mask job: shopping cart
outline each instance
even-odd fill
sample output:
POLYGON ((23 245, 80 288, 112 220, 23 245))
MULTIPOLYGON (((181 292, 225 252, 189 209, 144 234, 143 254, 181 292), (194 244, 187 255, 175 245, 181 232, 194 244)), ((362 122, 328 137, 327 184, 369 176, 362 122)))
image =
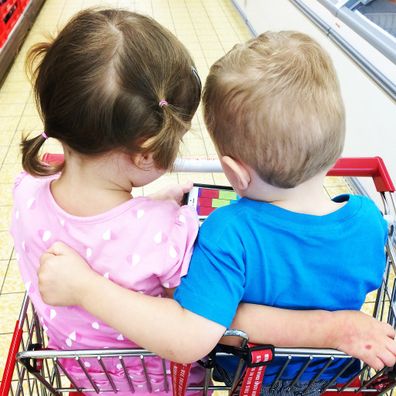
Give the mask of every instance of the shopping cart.
MULTIPOLYGON (((98 362, 108 383, 107 387, 99 389, 104 393, 117 391, 117 387, 106 365, 109 359, 118 359, 124 373, 131 394, 139 391, 128 374, 128 367, 132 360, 140 364, 145 378, 147 392, 153 392, 152 380, 146 366, 147 359, 156 355, 149 351, 141 349, 59 350, 46 350, 47 339, 29 298, 25 295, 19 318, 16 323, 0 389, 0 396, 13 395, 42 395, 85 392, 99 393, 98 386, 87 371, 85 362, 92 359, 98 362), (91 386, 87 388, 81 389, 65 367, 65 362, 69 359, 75 360, 85 374, 91 386)), ((304 348, 275 348, 266 345, 260 349, 269 350, 274 357, 283 357, 285 362, 271 385, 271 389, 275 388, 278 380, 288 365, 295 359, 299 359, 301 367, 289 386, 291 390, 315 359, 322 358, 324 362, 319 371, 304 391, 308 391, 312 383, 330 369, 335 359, 343 360, 336 374, 322 386, 326 393, 370 394, 379 395, 391 392, 396 383, 396 369, 387 367, 377 372, 363 363, 356 377, 340 386, 339 378, 357 360, 337 350, 304 348)), ((395 248, 395 219, 396 209, 393 195, 394 187, 382 160, 376 156, 375 158, 343 158, 329 171, 329 176, 372 177, 376 189, 380 195, 383 207, 383 214, 389 225, 389 236, 386 248, 387 254, 387 261, 382 284, 375 294, 372 313, 374 317, 396 327, 395 248)), ((202 391, 203 396, 214 390, 237 393, 241 387, 241 383, 246 376, 246 367, 251 366, 253 353, 246 334, 237 330, 229 330, 225 335, 241 338, 240 347, 219 347, 200 363, 205 369, 206 374, 204 384, 200 386, 189 386, 188 390, 202 391), (212 371, 219 356, 227 358, 237 356, 240 361, 233 384, 228 385, 212 383, 211 379, 212 371)), ((218 161, 204 160, 178 160, 175 171, 184 172, 214 172, 221 171, 218 161)), ((165 392, 172 392, 168 366, 162 361, 165 392)), ((46 155, 47 161, 61 161, 63 156, 46 155)), ((353 178, 350 182, 355 183, 353 178)))

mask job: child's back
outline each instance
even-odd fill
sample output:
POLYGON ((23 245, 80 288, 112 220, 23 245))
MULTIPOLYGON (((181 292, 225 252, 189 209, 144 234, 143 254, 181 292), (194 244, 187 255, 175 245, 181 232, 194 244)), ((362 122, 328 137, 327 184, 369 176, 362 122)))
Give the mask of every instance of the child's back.
MULTIPOLYGON (((45 134, 23 141, 23 166, 28 173, 22 173, 15 183, 12 231, 22 277, 42 324, 48 335, 50 348, 63 349, 129 348, 137 345, 79 307, 54 307, 44 304, 39 294, 37 274, 40 256, 56 241, 65 242, 85 257, 96 272, 124 287, 153 296, 166 297, 168 289, 176 288, 187 269, 198 227, 196 216, 189 208, 179 206, 176 202, 144 197, 134 198, 130 195, 133 187, 144 185, 156 179, 172 166, 182 137, 187 130, 200 98, 200 83, 188 52, 172 34, 151 19, 130 12, 113 10, 89 11, 82 12, 72 19, 52 43, 39 45, 31 51, 32 62, 41 57, 35 73, 35 92, 45 126, 45 134), (63 144, 66 162, 57 168, 40 163, 38 152, 47 137, 56 138, 63 144)), ((153 377, 153 392, 163 391, 163 368, 160 359, 149 358, 146 362, 149 374, 153 377)), ((117 358, 106 365, 117 386, 128 394, 129 387, 123 376, 123 369, 117 358)), ((128 368, 137 392, 147 392, 142 365, 135 363, 128 368)), ((96 361, 88 360, 83 362, 99 387, 110 388, 107 378, 93 374, 99 366, 96 361)), ((78 385, 90 385, 78 379, 83 375, 78 363, 68 360, 68 368, 78 385)))
MULTIPOLYGON (((205 86, 204 101, 205 121, 220 155, 224 171, 234 188, 243 198, 234 205, 216 210, 201 227, 189 271, 174 296, 184 308, 229 328, 240 301, 293 309, 360 310, 367 293, 379 287, 385 263, 384 247, 387 234, 386 224, 376 206, 366 197, 343 196, 331 201, 323 192, 324 175, 341 154, 344 142, 345 114, 336 75, 330 58, 316 42, 306 35, 295 32, 269 32, 236 47, 212 66, 205 86), (199 287, 201 273, 205 273, 206 288, 200 291, 200 304, 195 303, 194 290, 199 287)), ((301 367, 290 363, 282 378, 288 380, 294 377, 301 367)), ((311 364, 307 374, 300 381, 309 381, 318 371, 318 362, 311 364)), ((267 381, 274 380, 273 371, 279 371, 283 361, 266 371, 267 381)), ((356 366, 344 375, 356 370, 356 366)))

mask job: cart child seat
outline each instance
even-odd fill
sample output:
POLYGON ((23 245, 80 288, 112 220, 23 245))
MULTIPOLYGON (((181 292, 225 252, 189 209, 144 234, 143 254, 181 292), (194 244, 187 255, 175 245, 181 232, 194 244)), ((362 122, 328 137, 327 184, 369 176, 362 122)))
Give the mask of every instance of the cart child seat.
MULTIPOLYGON (((156 354, 143 349, 54 350, 46 349, 46 335, 32 304, 26 294, 15 328, 0 389, 0 396, 13 395, 42 395, 70 393, 112 393, 125 392, 129 394, 145 392, 152 393, 158 391, 155 386, 157 380, 147 371, 147 362, 156 354), (88 381, 89 387, 81 388, 67 368, 68 359, 77 362, 88 381), (105 385, 98 386, 85 368, 94 363, 102 373, 105 385), (119 378, 115 378, 109 369, 109 361, 118 360, 118 366, 123 375, 124 389, 118 388, 119 378), (141 366, 141 375, 139 379, 131 377, 128 371, 129 364, 132 360, 141 366)), ((259 394, 263 377, 267 368, 275 357, 284 359, 283 365, 270 384, 270 392, 275 392, 279 379, 292 361, 298 360, 300 367, 295 376, 290 382, 290 391, 294 391, 304 373, 321 359, 320 369, 304 389, 299 389, 298 394, 308 394, 313 383, 320 378, 326 378, 326 371, 331 369, 335 360, 343 362, 337 365, 337 372, 332 371, 332 377, 323 381, 321 390, 327 394, 334 394, 381 395, 391 391, 396 384, 396 372, 394 368, 387 368, 377 371, 362 363, 356 376, 346 382, 339 379, 357 360, 337 350, 305 348, 286 348, 250 345, 247 334, 237 330, 227 330, 226 336, 239 337, 240 347, 220 345, 208 356, 199 362, 205 369, 205 380, 202 386, 187 386, 187 380, 189 365, 175 364, 169 365, 162 359, 160 374, 163 378, 164 389, 159 391, 172 393, 176 396, 183 396, 186 391, 200 391, 204 395, 214 391, 226 391, 230 394, 253 395, 259 394), (236 356, 240 359, 235 377, 225 383, 217 383, 212 380, 220 369, 216 363, 219 358, 232 358, 236 356)), ((372 177, 383 204, 383 214, 389 225, 389 235, 386 247, 387 259, 382 285, 369 300, 373 316, 396 327, 395 250, 395 202, 393 197, 394 187, 384 164, 380 158, 341 158, 330 171, 328 176, 372 177)), ((216 172, 221 170, 217 161, 198 161, 178 160, 175 165, 178 171, 216 172)), ((61 155, 47 155, 43 158, 49 162, 63 160, 61 155)))

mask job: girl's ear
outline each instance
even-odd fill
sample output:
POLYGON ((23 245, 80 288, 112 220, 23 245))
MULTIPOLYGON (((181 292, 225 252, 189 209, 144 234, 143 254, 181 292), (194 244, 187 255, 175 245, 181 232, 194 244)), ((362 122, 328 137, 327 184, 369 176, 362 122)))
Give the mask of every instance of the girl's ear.
POLYGON ((139 153, 135 155, 134 155, 132 159, 132 161, 136 167, 140 169, 147 170, 152 168, 156 165, 155 164, 152 153, 148 153, 144 154, 139 153))
POLYGON ((224 156, 220 158, 223 169, 229 181, 236 191, 237 190, 243 192, 248 188, 251 181, 251 177, 247 167, 242 163, 233 159, 228 156, 224 156))

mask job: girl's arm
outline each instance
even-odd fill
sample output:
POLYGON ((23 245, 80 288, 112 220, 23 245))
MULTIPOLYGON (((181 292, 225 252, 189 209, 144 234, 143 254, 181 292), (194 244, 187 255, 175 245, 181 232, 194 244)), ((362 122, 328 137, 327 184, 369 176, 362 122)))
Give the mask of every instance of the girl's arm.
POLYGON ((168 200, 175 201, 179 205, 181 205, 185 194, 192 190, 193 185, 193 181, 188 181, 183 184, 173 184, 162 189, 152 194, 148 195, 150 198, 158 200, 168 200))
POLYGON ((93 271, 75 251, 62 243, 57 242, 40 258, 41 265, 38 273, 40 291, 44 301, 51 305, 78 305, 119 331, 127 338, 132 340, 139 345, 158 354, 167 359, 179 362, 190 362, 198 360, 210 352, 218 342, 226 328, 184 309, 173 299, 149 296, 123 288, 93 271))
MULTIPOLYGON (((92 270, 79 255, 62 243, 57 242, 42 256, 39 274, 39 286, 44 302, 53 305, 79 305, 139 345, 156 353, 167 359, 179 362, 189 362, 197 360, 210 352, 220 339, 225 330, 223 326, 184 309, 175 301, 145 295, 122 288, 92 270)), ((396 345, 394 341, 395 334, 393 329, 360 312, 352 311, 338 311, 333 313, 324 311, 296 311, 246 304, 242 304, 232 326, 248 333, 251 341, 282 346, 317 346, 329 348, 337 348, 361 359, 373 367, 379 369, 385 365, 392 366, 396 360, 396 345)))
POLYGON ((342 310, 332 312, 321 310, 308 310, 304 311, 292 310, 242 303, 239 307, 231 327, 244 330, 249 336, 250 341, 256 343, 266 343, 284 347, 299 347, 330 348, 337 349, 351 356, 358 358, 377 370, 387 366, 392 367, 396 362, 396 353, 395 330, 389 324, 381 322, 362 312, 342 310))

